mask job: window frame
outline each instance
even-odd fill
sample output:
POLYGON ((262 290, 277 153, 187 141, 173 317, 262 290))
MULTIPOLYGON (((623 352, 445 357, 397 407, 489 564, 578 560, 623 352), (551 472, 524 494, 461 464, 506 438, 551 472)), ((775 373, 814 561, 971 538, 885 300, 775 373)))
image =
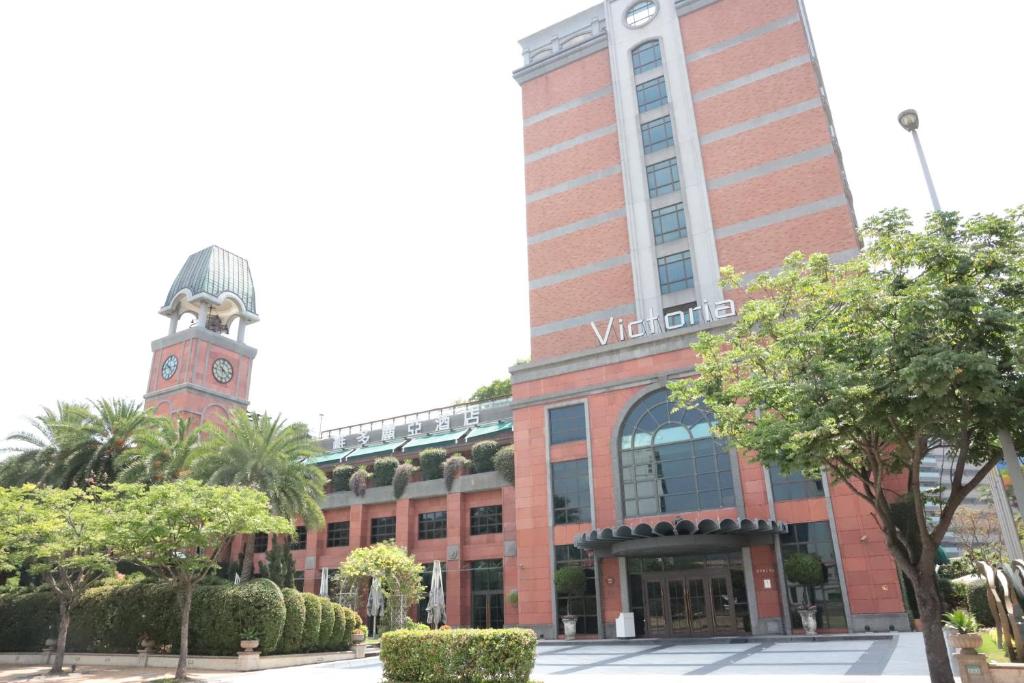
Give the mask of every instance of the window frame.
POLYGON ((658 245, 673 242, 688 236, 685 209, 682 201, 662 207, 652 209, 651 214, 652 229, 654 233, 655 243, 658 245), (681 219, 677 224, 667 228, 663 225, 664 219, 669 216, 677 217, 681 219))
POLYGON ((674 146, 674 136, 671 115, 667 114, 666 115, 641 124, 641 139, 645 155, 664 149, 674 146))
POLYGON ((417 536, 418 540, 431 540, 447 538, 447 510, 432 511, 422 512, 418 514, 417 523, 417 536))
POLYGON ((693 270, 692 257, 689 250, 678 252, 657 257, 657 267, 661 294, 665 294, 694 288, 695 277, 693 270), (675 263, 680 263, 683 273, 682 278, 673 280, 668 279, 671 274, 670 270, 675 263))
POLYGON ((394 514, 390 516, 378 517, 370 519, 370 545, 388 540, 393 540, 396 538, 397 524, 397 518, 394 514), (387 530, 390 526, 390 531, 387 530))
POLYGON ((327 548, 340 547, 347 547, 350 543, 350 520, 339 520, 341 521, 328 522, 325 534, 325 544, 327 548))
POLYGON ((681 186, 677 157, 672 157, 646 166, 646 173, 649 198, 653 198, 679 191, 681 186))
POLYGON ((470 536, 503 533, 503 507, 500 503, 496 505, 485 505, 470 508, 470 536))
POLYGON ((630 52, 634 76, 658 68, 662 66, 662 56, 660 46, 660 42, 657 38, 644 42, 635 46, 630 52), (640 61, 650 54, 653 54, 653 58, 647 61, 640 61))
POLYGON ((564 524, 590 523, 591 519, 590 482, 589 463, 587 458, 575 459, 551 463, 552 503, 552 523, 556 525, 564 524), (576 495, 580 497, 578 501, 574 501, 568 496, 562 496, 564 501, 578 503, 573 505, 566 504, 558 505, 558 498, 563 492, 576 495), (567 482, 575 484, 573 492, 559 491, 559 482, 567 482), (573 471, 560 476, 556 473, 557 469, 567 470, 571 465, 573 471), (570 516, 570 511, 576 511, 575 517, 570 516))
POLYGON ((289 542, 289 550, 305 550, 306 548, 308 535, 306 526, 297 526, 295 535, 291 536, 289 542))
POLYGON ((638 84, 635 86, 638 111, 642 113, 663 107, 668 104, 668 95, 667 86, 663 74, 651 79, 638 84), (658 99, 645 102, 641 98, 647 96, 651 90, 658 90, 658 99))
POLYGON ((574 403, 569 405, 557 406, 548 408, 548 419, 549 445, 556 445, 586 440, 588 430, 586 408, 584 403, 574 403), (569 411, 578 411, 579 424, 575 423, 576 415, 570 415, 569 411))

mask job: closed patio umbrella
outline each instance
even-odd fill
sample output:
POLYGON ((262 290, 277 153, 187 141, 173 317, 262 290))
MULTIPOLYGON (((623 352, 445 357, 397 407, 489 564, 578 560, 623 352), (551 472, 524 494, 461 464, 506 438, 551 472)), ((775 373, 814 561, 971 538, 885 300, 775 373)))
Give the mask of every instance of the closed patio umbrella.
POLYGON ((329 569, 325 567, 321 569, 320 590, 319 595, 323 597, 329 597, 329 569))
POLYGON ((367 616, 373 618, 373 626, 372 633, 376 636, 377 628, 377 617, 383 614, 384 606, 384 597, 381 588, 379 577, 373 577, 370 588, 367 606, 367 616))
POLYGON ((430 590, 428 598, 427 609, 427 621, 432 627, 437 628, 446 619, 444 589, 443 585, 441 565, 440 560, 435 560, 433 565, 430 590))

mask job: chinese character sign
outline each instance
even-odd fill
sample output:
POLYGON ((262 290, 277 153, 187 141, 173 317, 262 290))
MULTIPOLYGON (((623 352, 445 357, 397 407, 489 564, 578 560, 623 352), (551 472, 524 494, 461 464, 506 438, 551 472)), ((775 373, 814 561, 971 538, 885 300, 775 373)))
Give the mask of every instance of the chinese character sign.
POLYGON ((395 425, 391 423, 382 426, 381 439, 383 442, 387 442, 391 441, 395 439, 395 425))

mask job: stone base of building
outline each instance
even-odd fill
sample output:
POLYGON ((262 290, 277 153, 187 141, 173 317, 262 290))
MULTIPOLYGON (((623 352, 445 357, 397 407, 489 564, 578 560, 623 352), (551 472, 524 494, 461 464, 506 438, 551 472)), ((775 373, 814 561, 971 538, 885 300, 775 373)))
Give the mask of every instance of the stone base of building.
POLYGON ((887 614, 855 614, 851 616, 851 633, 899 631, 904 632, 911 630, 910 620, 906 613, 891 613, 887 614))
MULTIPOLYGON (((252 671, 347 660, 357 656, 352 651, 338 652, 305 653, 263 656, 258 652, 239 652, 237 656, 188 656, 188 666, 195 670, 218 671, 252 671)), ((132 668, 175 669, 179 656, 147 653, 143 651, 136 654, 76 653, 65 653, 64 662, 65 668, 72 665, 125 667, 132 668)), ((46 651, 33 653, 0 653, 0 665, 13 664, 28 666, 52 666, 54 653, 46 651)))

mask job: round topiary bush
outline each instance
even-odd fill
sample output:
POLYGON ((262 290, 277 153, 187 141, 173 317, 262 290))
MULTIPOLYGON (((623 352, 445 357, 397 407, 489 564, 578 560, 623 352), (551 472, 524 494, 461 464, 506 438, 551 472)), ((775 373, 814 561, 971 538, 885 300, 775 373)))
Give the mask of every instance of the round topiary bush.
POLYGON ((988 627, 995 627, 995 619, 990 607, 988 600, 988 593, 989 589, 987 584, 983 579, 970 584, 968 591, 968 602, 970 611, 981 625, 988 627))
POLYGON ((335 492, 350 491, 350 481, 355 470, 354 466, 346 464, 342 464, 335 467, 332 471, 332 483, 335 492))
POLYGON ((411 462, 404 462, 398 466, 394 473, 393 482, 393 491, 396 499, 401 498, 417 469, 411 462))
POLYGON ((374 486, 387 486, 392 484, 395 472, 399 465, 399 461, 394 456, 383 456, 375 460, 373 464, 372 481, 374 486))
POLYGON ((290 588, 282 589, 282 595, 285 603, 286 611, 285 623, 281 638, 278 644, 277 653, 295 653, 300 651, 304 628, 306 607, 302 595, 297 590, 290 588))
POLYGON ((515 483, 514 448, 511 444, 498 450, 493 459, 494 468, 508 483, 515 483))
POLYGON ((364 466, 360 466, 352 475, 350 479, 350 487, 352 492, 358 497, 362 497, 365 493, 369 485, 370 475, 364 466))
POLYGON ((318 648, 320 632, 322 604, 319 598, 309 593, 301 593, 306 609, 305 619, 302 637, 300 645, 300 649, 307 652, 314 651, 318 648))
POLYGON ((380 656, 385 681, 500 681, 504 683, 527 683, 535 663, 537 639, 533 631, 521 628, 504 629, 396 630, 382 634, 380 656))
POLYGON ((473 464, 473 469, 475 473, 494 471, 494 464, 493 459, 499 448, 497 442, 488 440, 477 443, 472 446, 471 457, 473 464))
POLYGON ((443 474, 442 469, 443 462, 447 457, 447 453, 445 449, 441 448, 428 448, 421 452, 419 458, 419 462, 422 474, 423 480, 433 480, 442 478, 443 474))
POLYGON ((237 653, 243 633, 253 631, 260 642, 260 649, 269 653, 275 650, 283 632, 286 616, 286 607, 280 588, 268 579, 257 579, 237 585, 205 586, 195 591, 190 619, 190 649, 194 641, 197 654, 231 655, 237 653))
POLYGON ((464 457, 458 454, 449 457, 443 464, 443 473, 446 489, 450 492, 454 485, 455 479, 467 470, 469 466, 469 461, 464 457))
POLYGON ((335 613, 333 609, 333 604, 327 597, 317 597, 321 604, 321 619, 319 640, 318 644, 321 651, 327 651, 330 647, 334 631, 335 617, 335 613))

